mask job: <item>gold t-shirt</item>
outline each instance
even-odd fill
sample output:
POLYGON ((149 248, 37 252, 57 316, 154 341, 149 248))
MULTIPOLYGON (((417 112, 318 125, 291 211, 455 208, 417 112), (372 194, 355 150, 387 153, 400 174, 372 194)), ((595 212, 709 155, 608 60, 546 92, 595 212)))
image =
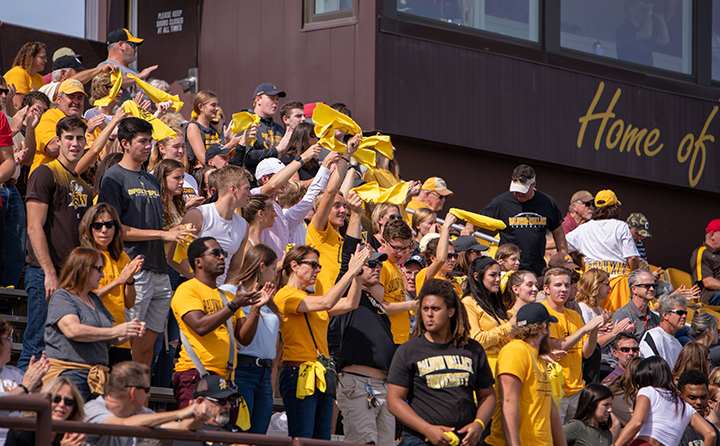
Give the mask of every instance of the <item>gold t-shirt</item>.
MULTIPOLYGON (((102 299, 103 303, 115 320, 116 326, 126 322, 125 311, 125 285, 123 284, 113 290, 102 299)), ((117 279, 124 268, 131 261, 126 253, 123 251, 117 261, 113 260, 108 251, 100 251, 105 258, 105 265, 103 270, 104 276, 99 283, 99 289, 103 287, 117 279)), ((130 343, 127 342, 118 347, 123 348, 130 348, 130 343)))
POLYGON ((31 77, 29 73, 25 69, 20 66, 15 66, 7 71, 3 77, 8 85, 13 84, 15 87, 18 94, 26 94, 31 91, 38 90, 45 84, 43 76, 38 73, 31 77))
MULTIPOLYGON (((406 293, 404 284, 402 274, 398 266, 390 260, 386 260, 383 264, 380 275, 380 283, 384 288, 384 300, 387 302, 406 302, 406 293)), ((391 330, 393 337, 394 343, 399 345, 407 341, 410 336, 410 326, 409 311, 396 314, 388 315, 391 323, 391 330)))
POLYGON ((287 285, 276 293, 274 300, 283 317, 283 323, 281 327, 281 333, 283 341, 283 348, 282 357, 283 361, 317 361, 318 351, 329 358, 329 351, 327 341, 327 333, 329 318, 327 311, 322 311, 302 313, 297 311, 299 305, 308 294, 287 285), (318 349, 316 349, 307 323, 303 314, 307 314, 314 338, 317 343, 318 349))
POLYGON ((319 232, 312 222, 308 227, 306 237, 306 244, 318 250, 319 254, 319 263, 323 266, 320 272, 317 276, 317 280, 314 286, 314 295, 323 295, 331 289, 335 284, 340 270, 343 238, 333 227, 328 221, 325 231, 319 232))
MULTIPOLYGON (((588 336, 584 335, 580 341, 567 350, 567 356, 559 363, 562 367, 564 377, 563 390, 565 397, 569 397, 580 391, 585 385, 582 376, 582 361, 583 357, 582 348, 584 343, 587 342, 588 336)), ((574 333, 584 326, 583 318, 576 311, 565 308, 563 312, 559 313, 550 308, 546 300, 543 303, 551 316, 555 316, 559 322, 550 324, 550 337, 557 339, 563 339, 574 333)))

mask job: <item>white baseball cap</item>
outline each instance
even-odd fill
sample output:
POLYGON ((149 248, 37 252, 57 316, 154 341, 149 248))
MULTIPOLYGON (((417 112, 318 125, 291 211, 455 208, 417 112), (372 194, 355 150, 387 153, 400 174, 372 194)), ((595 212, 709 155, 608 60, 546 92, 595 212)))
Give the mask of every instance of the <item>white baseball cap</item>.
POLYGON ((270 157, 262 160, 257 166, 255 174, 255 178, 259 181, 263 176, 274 174, 281 170, 286 166, 279 159, 274 157, 270 157))

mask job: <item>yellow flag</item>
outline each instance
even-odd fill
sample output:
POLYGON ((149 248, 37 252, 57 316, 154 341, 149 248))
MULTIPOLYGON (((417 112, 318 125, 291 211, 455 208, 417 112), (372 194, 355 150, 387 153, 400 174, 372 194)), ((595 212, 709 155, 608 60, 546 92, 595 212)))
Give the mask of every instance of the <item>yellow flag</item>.
POLYGON ((177 138, 177 133, 174 131, 166 124, 146 110, 141 108, 132 100, 127 100, 123 104, 128 115, 145 120, 151 124, 153 128, 153 132, 152 136, 154 140, 159 141, 168 137, 177 138))
POLYGON ((302 399, 306 396, 314 394, 316 387, 318 391, 325 392, 326 388, 325 374, 326 368, 318 361, 306 361, 300 365, 296 390, 296 396, 298 399, 302 399))
POLYGON ((371 149, 373 148, 388 158, 393 160, 393 154, 392 145, 390 140, 390 136, 386 135, 375 135, 377 136, 363 137, 359 146, 360 148, 364 148, 371 149))
POLYGON ((455 208, 452 208, 448 211, 457 217, 457 218, 473 224, 473 225, 490 230, 502 230, 506 228, 506 225, 503 221, 489 217, 455 208))
POLYGON ((391 203, 400 206, 402 206, 405 200, 409 186, 409 183, 405 182, 401 182, 390 188, 381 188, 377 182, 370 182, 352 189, 354 191, 358 194, 363 201, 370 204, 387 203, 391 203))
POLYGON ((250 430, 251 424, 249 410, 246 402, 242 396, 240 396, 238 401, 239 405, 239 410, 237 420, 235 424, 239 427, 244 431, 250 430))
POLYGON ((344 131, 353 135, 360 133, 362 133, 360 126, 348 116, 333 109, 327 105, 322 103, 317 103, 315 108, 313 111, 312 119, 315 124, 324 127, 332 123, 332 128, 344 131))
MULTIPOLYGON (((250 112, 240 112, 232 115, 233 121, 231 129, 232 133, 237 135, 242 133, 246 131, 252 124, 258 125, 261 119, 259 115, 248 113, 250 112)), ((253 146, 258 138, 253 138, 248 145, 253 146)))
POLYGON ((94 106, 104 107, 109 105, 112 101, 117 95, 121 87, 122 83, 122 76, 119 71, 111 74, 111 81, 113 82, 113 86, 109 92, 105 97, 98 99, 94 101, 94 106))
POLYGON ((178 95, 171 95, 155 87, 131 74, 128 74, 128 77, 134 80, 139 88, 143 90, 152 101, 156 104, 161 102, 172 101, 173 103, 172 108, 175 112, 179 112, 182 107, 185 104, 180 100, 178 95))

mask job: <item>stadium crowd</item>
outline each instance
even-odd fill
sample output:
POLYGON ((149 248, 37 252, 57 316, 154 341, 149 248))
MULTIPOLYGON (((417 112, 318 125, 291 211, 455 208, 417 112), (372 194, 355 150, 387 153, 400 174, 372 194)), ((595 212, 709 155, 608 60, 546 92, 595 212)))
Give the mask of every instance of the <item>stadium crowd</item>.
MULTIPOLYGON (((144 41, 122 28, 108 33, 108 60, 87 70, 72 49, 62 48, 52 56, 52 74, 42 79, 49 58, 45 42, 27 42, 0 82, 1 285, 25 288, 28 296, 28 315, 18 367, 11 366, 12 328, 0 319, 0 374, 4 394, 50 393, 54 419, 138 426, 267 433, 275 394, 282 396, 290 436, 329 439, 339 410, 345 441, 357 443, 450 446, 544 444, 567 445, 716 445, 720 423, 720 358, 716 306, 720 304, 720 219, 708 223, 704 241, 689 259, 694 287, 674 287, 648 261, 642 240, 650 236, 647 218, 638 212, 621 221, 621 202, 612 190, 575 192, 564 215, 555 199, 537 189, 536 173, 525 164, 513 170, 509 187, 478 213, 455 208, 442 211, 452 191, 442 177, 403 182, 389 137, 363 135, 346 104, 280 102, 287 94, 269 82, 255 88, 250 109, 226 116, 216 95, 207 89, 194 94, 190 122, 178 112, 184 106, 165 81, 150 78, 155 66, 138 71, 130 67, 144 41), (147 409, 151 385, 172 388, 178 410, 147 409), (495 244, 475 231, 498 231, 495 244), (688 303, 696 298, 695 311, 689 324, 688 303)), ((126 444, 127 439, 58 433, 55 445, 126 444)), ((4 429, 0 435, 7 444, 34 444, 34 432, 4 429)))

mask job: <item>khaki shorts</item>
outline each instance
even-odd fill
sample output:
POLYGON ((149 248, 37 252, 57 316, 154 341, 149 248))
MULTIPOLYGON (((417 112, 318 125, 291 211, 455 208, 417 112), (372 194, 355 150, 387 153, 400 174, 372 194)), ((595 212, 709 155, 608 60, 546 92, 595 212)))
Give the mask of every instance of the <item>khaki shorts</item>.
POLYGON ((343 415, 345 442, 364 444, 372 442, 381 446, 394 446, 395 419, 388 410, 387 403, 387 382, 383 380, 355 375, 340 371, 337 395, 337 404, 343 415), (377 402, 376 406, 368 407, 368 392, 370 388, 373 393, 377 402))

